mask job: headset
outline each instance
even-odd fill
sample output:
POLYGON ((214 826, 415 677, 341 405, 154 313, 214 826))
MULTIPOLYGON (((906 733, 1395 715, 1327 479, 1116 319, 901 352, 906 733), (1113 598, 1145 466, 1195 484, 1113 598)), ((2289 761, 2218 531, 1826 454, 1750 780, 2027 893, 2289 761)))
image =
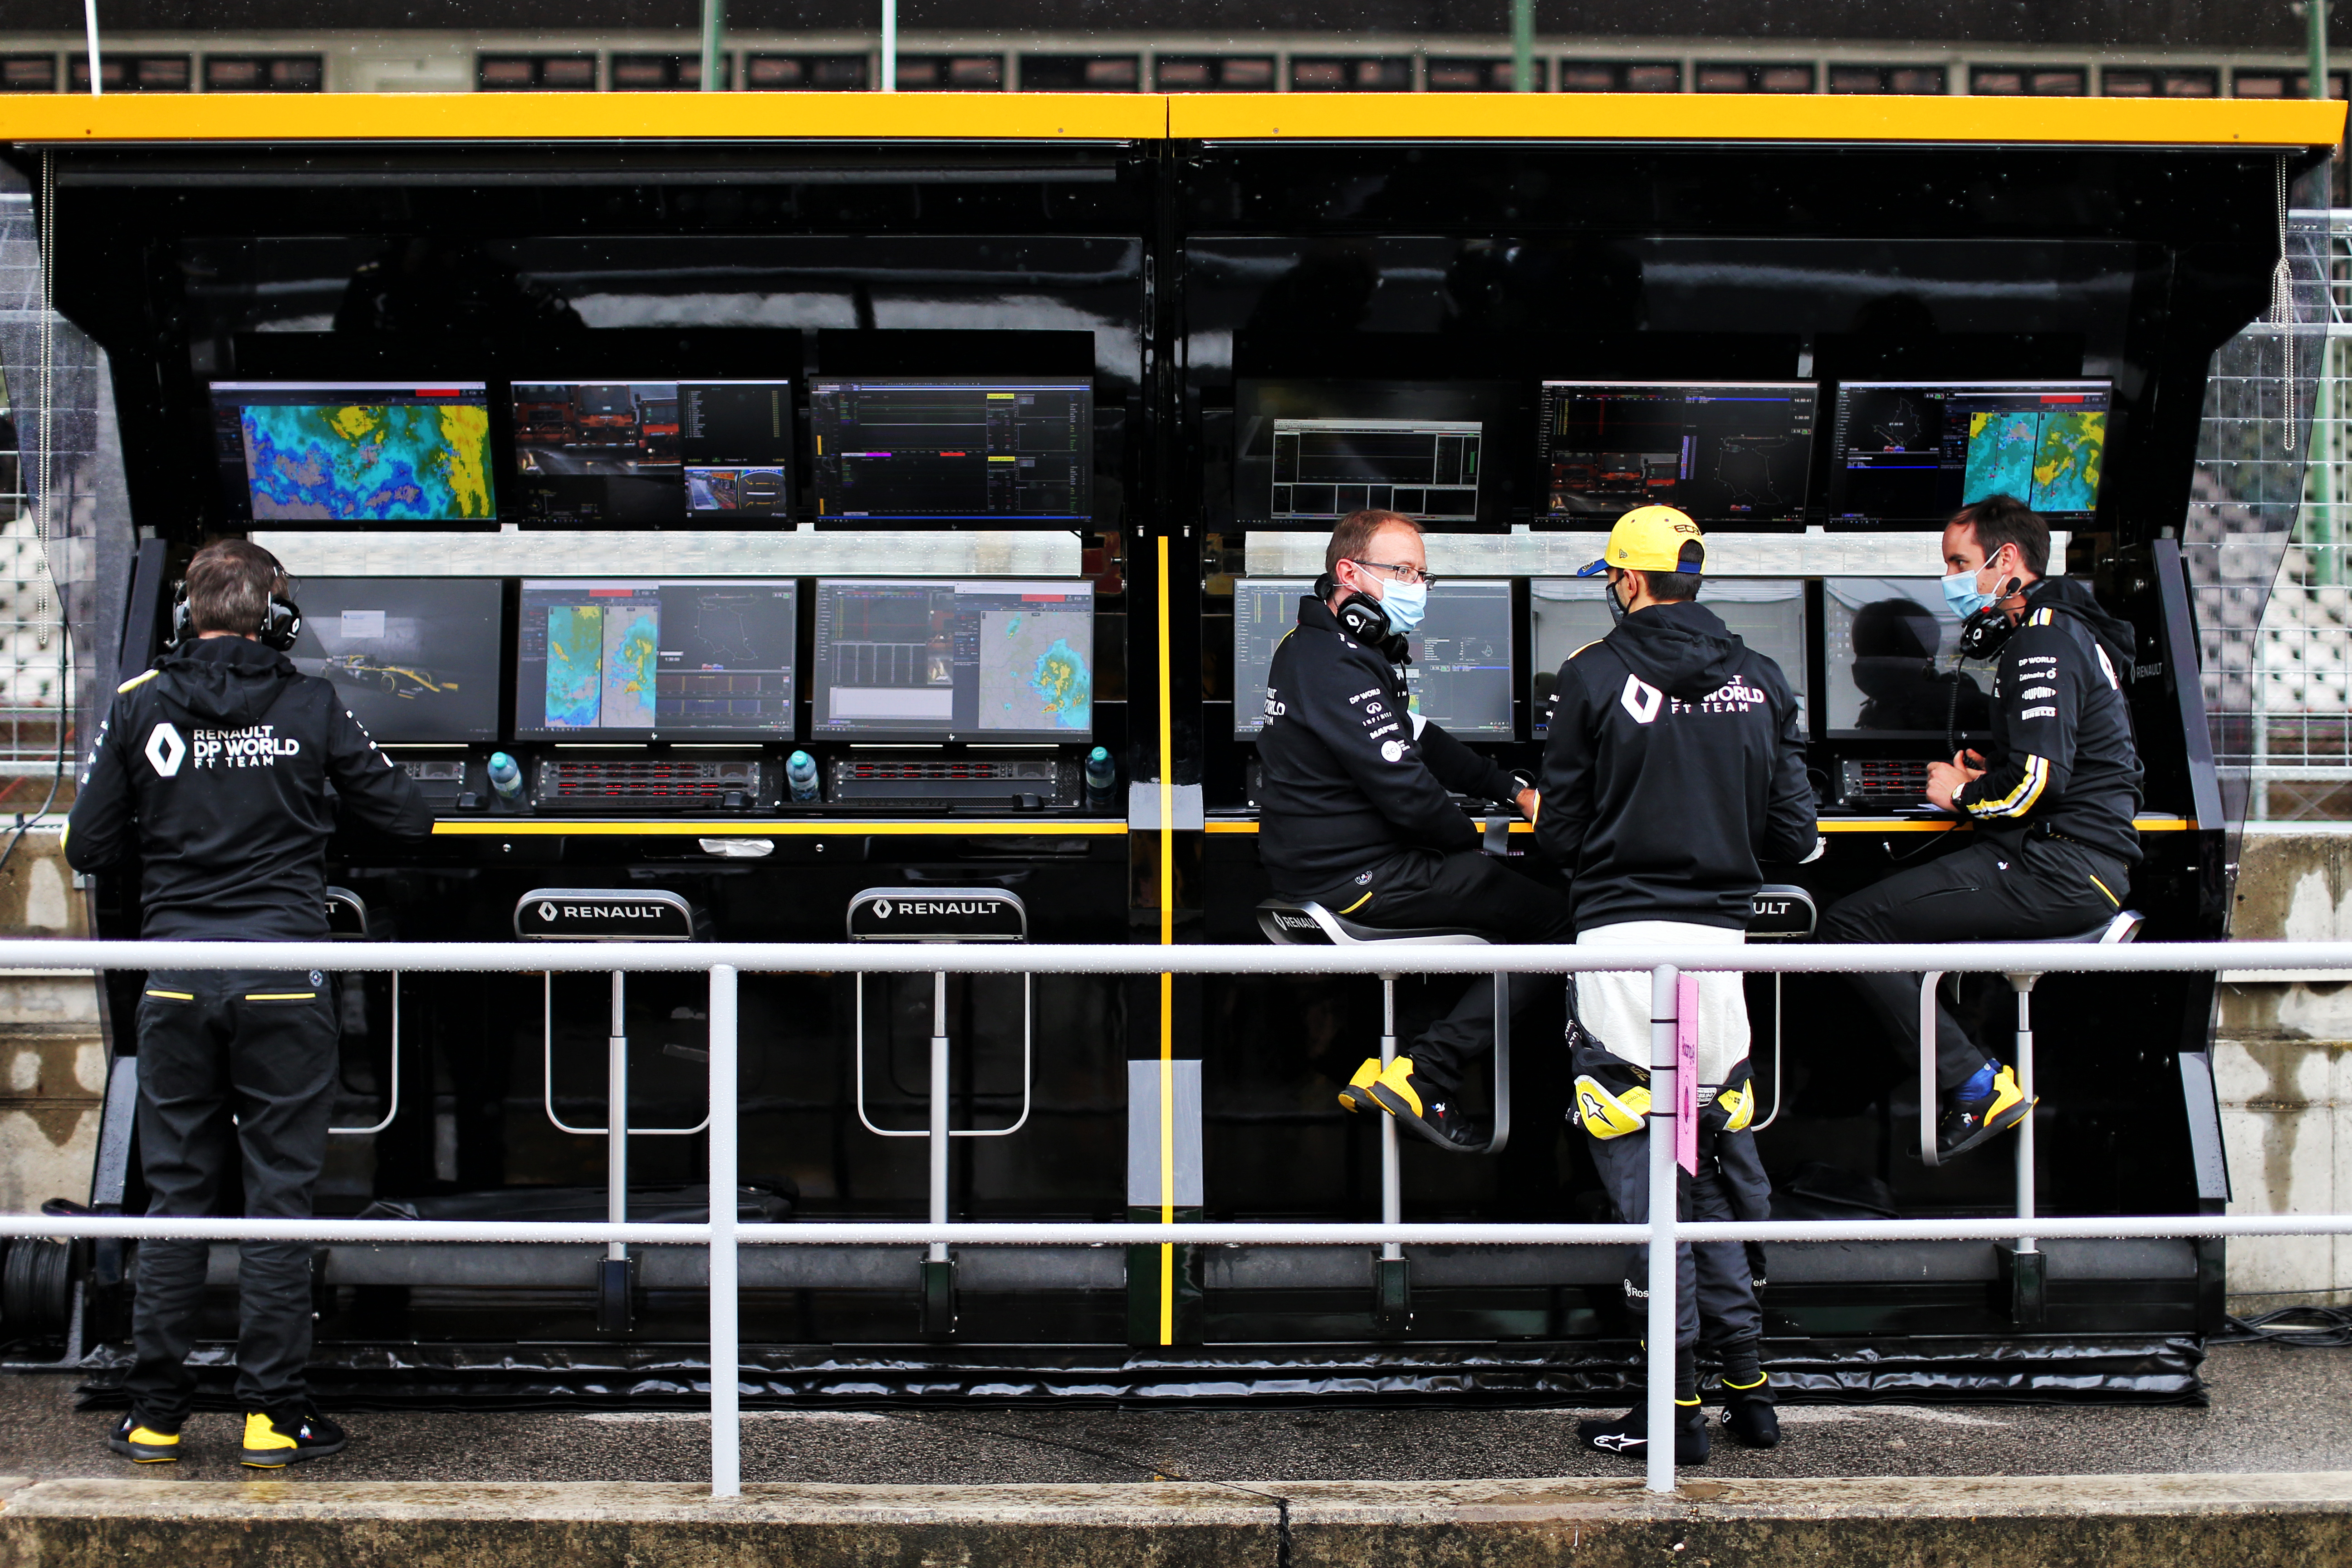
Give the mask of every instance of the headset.
MULTIPOLYGON (((1358 641, 1377 648, 1393 664, 1411 664, 1408 638, 1393 632, 1390 619, 1379 600, 1353 592, 1333 612, 1342 629, 1358 641)), ((1315 595, 1328 603, 1342 590, 1333 573, 1324 573, 1312 585, 1315 595)))
POLYGON ((1958 654, 1960 658, 1982 660, 1994 657, 2017 628, 2000 606, 2022 587, 2021 579, 2011 578, 2004 583, 1990 605, 1970 613, 1963 621, 1958 642, 1958 654))
MULTIPOLYGON (((268 596, 263 625, 257 631, 257 641, 276 651, 288 652, 294 647, 301 630, 302 619, 299 605, 275 587, 268 596)), ((188 602, 188 588, 184 578, 174 581, 170 646, 176 647, 194 641, 196 636, 188 602)), ((287 584, 288 574, 273 557, 271 561, 279 584, 287 584)))

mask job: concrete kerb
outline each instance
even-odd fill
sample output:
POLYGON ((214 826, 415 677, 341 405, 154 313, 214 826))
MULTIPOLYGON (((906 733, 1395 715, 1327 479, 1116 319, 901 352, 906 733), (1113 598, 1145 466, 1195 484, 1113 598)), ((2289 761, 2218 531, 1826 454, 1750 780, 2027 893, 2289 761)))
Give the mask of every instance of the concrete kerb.
POLYGON ((1770 1562, 1777 1567, 1966 1562, 1975 1568, 2151 1563, 2189 1567, 2352 1560, 2352 1471, 2282 1474, 1687 1480, 1680 1496, 1650 1494, 1639 1479, 1530 1479, 1464 1482, 1194 1482, 950 1487, 752 1484, 739 1498, 713 1499, 695 1483, 352 1483, 277 1479, 237 1484, 127 1479, 0 1482, 0 1565, 77 1568, 144 1561, 247 1565, 341 1564, 490 1568, 562 1561, 572 1568, 815 1568, 820 1564, 936 1563, 1096 1568, 1249 1563, 1299 1568, 1472 1568, 1770 1562))

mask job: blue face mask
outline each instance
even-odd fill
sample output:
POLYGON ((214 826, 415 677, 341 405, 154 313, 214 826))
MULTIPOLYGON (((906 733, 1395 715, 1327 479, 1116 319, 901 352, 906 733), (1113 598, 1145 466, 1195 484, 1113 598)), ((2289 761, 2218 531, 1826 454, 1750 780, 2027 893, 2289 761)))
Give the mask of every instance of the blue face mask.
POLYGON ((1409 635, 1420 626, 1425 616, 1428 591, 1425 584, 1407 584, 1385 580, 1380 602, 1394 633, 1401 636, 1409 635))
POLYGON ((1965 571, 1941 578, 1944 596, 1948 604, 1957 615, 1964 618, 1969 615, 1990 606, 1995 601, 1992 594, 1981 591, 1977 587, 1979 572, 1965 571))

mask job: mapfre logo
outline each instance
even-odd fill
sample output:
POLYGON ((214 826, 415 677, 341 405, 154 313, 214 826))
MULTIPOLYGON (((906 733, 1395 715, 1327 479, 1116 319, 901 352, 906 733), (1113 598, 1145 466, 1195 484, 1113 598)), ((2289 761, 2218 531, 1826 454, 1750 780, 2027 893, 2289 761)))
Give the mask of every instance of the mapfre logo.
POLYGON ((152 729, 143 752, 158 776, 168 778, 175 776, 186 758, 188 747, 175 726, 168 721, 159 721, 152 729))

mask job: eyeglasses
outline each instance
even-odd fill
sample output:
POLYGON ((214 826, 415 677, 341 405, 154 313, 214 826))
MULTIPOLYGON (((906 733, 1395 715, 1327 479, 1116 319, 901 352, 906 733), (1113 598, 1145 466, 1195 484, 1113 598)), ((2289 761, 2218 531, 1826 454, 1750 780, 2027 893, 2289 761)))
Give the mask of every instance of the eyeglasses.
POLYGON ((1417 584, 1433 588, 1441 580, 1423 568, 1407 563, 1388 563, 1353 558, 1349 558, 1356 565, 1394 574, 1396 581, 1408 584, 1417 584))

